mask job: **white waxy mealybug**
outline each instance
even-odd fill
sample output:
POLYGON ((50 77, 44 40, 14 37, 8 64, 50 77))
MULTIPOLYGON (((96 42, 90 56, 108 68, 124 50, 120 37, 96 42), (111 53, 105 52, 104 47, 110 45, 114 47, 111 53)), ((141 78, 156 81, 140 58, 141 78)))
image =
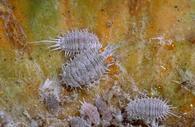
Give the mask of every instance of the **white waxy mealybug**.
POLYGON ((5 112, 0 110, 0 127, 14 127, 18 126, 17 123, 15 123, 11 117, 12 116, 10 116, 6 113, 5 112))
POLYGON ((174 115, 171 111, 172 107, 166 103, 168 102, 163 100, 162 100, 158 98, 152 98, 147 97, 143 98, 138 98, 129 102, 127 107, 126 110, 130 119, 135 119, 152 120, 156 120, 154 119, 162 120, 166 118, 167 116, 174 115))
POLYGON ((91 125, 87 123, 88 122, 83 119, 79 117, 72 117, 70 120, 70 127, 91 127, 91 125))
POLYGON ((111 112, 109 105, 105 102, 107 101, 104 101, 102 97, 98 96, 97 96, 95 104, 100 114, 102 119, 107 122, 110 122, 112 119, 112 110, 111 112))
POLYGON ((65 86, 73 88, 76 88, 84 86, 92 86, 92 84, 97 84, 103 75, 104 77, 109 70, 109 66, 113 64, 113 62, 107 63, 105 62, 109 56, 112 56, 112 54, 114 51, 116 47, 117 46, 107 46, 105 50, 102 52, 96 49, 90 49, 83 52, 79 54, 70 62, 62 67, 62 82, 65 86))
POLYGON ((46 105, 49 111, 50 111, 54 112, 58 110, 60 99, 61 87, 59 83, 55 80, 51 80, 47 79, 39 88, 40 95, 41 99, 46 105))
POLYGON ((74 30, 70 32, 65 33, 65 34, 60 36, 55 39, 48 40, 44 40, 35 42, 35 43, 39 43, 43 42, 48 44, 52 44, 49 48, 53 49, 54 50, 60 50, 64 51, 66 55, 71 56, 79 53, 85 50, 90 49, 100 49, 102 46, 100 42, 98 37, 93 33, 88 32, 88 30, 86 29, 82 29, 80 30, 74 30))
POLYGON ((113 116, 115 120, 114 121, 118 123, 122 122, 124 118, 123 119, 123 115, 120 109, 116 108, 113 108, 113 116))
POLYGON ((81 107, 80 112, 81 116, 87 119, 87 121, 88 121, 93 124, 95 125, 99 125, 100 123, 100 116, 98 111, 96 107, 93 105, 89 103, 83 102, 81 107))

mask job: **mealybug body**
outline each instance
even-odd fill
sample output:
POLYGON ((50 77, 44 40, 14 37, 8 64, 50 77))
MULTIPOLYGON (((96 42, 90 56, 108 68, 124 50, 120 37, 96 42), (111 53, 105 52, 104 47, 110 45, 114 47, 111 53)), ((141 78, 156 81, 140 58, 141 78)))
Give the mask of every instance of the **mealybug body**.
POLYGON ((115 51, 115 47, 111 46, 108 46, 104 51, 100 53, 99 50, 95 49, 90 49, 83 52, 79 54, 69 63, 63 66, 62 71, 63 69, 62 77, 62 81, 64 85, 73 88, 77 88, 83 86, 90 86, 90 85, 98 82, 104 74, 105 75, 109 70, 109 66, 113 64, 114 63, 107 63, 105 62, 108 57, 112 55, 113 51, 114 49, 115 51))
POLYGON ((66 55, 71 56, 72 56, 88 49, 100 49, 102 46, 98 38, 95 34, 88 32, 88 30, 86 29, 82 29, 80 30, 76 30, 69 32, 65 33, 65 34, 60 36, 55 39, 47 40, 37 41, 39 44, 39 42, 43 42, 52 44, 49 48, 53 49, 54 50, 60 50, 64 51, 66 55))
POLYGON ((161 120, 166 118, 166 117, 170 115, 174 115, 171 111, 171 106, 167 104, 167 102, 162 100, 158 98, 152 98, 147 97, 143 98, 139 98, 129 102, 128 106, 127 106, 126 110, 128 114, 129 118, 133 119, 137 119, 150 120, 161 119, 161 120))
POLYGON ((58 110, 60 99, 60 94, 61 90, 60 85, 57 81, 53 80, 51 80, 47 79, 40 87, 39 89, 40 93, 41 100, 45 103, 49 111, 50 111, 54 112, 58 110))
POLYGON ((84 104, 83 102, 80 110, 81 117, 82 115, 85 119, 86 117, 88 121, 93 124, 98 125, 100 124, 100 116, 98 111, 96 107, 93 105, 89 103, 84 102, 84 104))
POLYGON ((0 127, 16 127, 17 125, 8 114, 3 111, 0 110, 0 127))
POLYGON ((112 119, 112 111, 110 109, 109 105, 104 101, 102 97, 98 96, 97 96, 95 104, 100 114, 102 119, 107 122, 110 122, 112 119))

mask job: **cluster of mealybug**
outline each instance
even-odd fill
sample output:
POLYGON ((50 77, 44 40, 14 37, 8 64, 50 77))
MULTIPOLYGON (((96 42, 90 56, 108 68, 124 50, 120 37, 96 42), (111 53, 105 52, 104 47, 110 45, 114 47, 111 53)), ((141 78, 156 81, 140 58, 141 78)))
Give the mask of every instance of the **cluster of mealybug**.
MULTIPOLYGON (((107 72, 109 67, 112 63, 106 63, 105 60, 110 56, 111 56, 115 48, 114 46, 107 46, 105 50, 102 52, 100 52, 100 48, 102 48, 102 46, 98 38, 95 34, 89 32, 85 29, 81 30, 77 30, 65 33, 65 34, 52 40, 47 40, 37 41, 39 44, 39 42, 43 42, 53 44, 49 47, 55 50, 60 50, 64 51, 66 55, 70 56, 74 59, 69 62, 70 63, 65 64, 62 66, 61 83, 65 85, 66 86, 73 88, 79 88, 83 86, 90 86, 91 84, 98 83, 98 82, 103 75, 107 72)), ((48 108, 53 110, 57 109, 59 102, 59 93, 60 95, 59 84, 56 82, 54 82, 47 79, 44 84, 40 86, 40 91, 41 97, 44 101, 48 107, 48 108), (52 86, 56 86, 56 88, 54 87, 52 86)))
MULTIPOLYGON (((98 107, 93 105, 93 104, 85 102, 83 102, 81 107, 80 110, 80 117, 74 117, 70 119, 70 126, 73 127, 87 127, 87 125, 91 127, 91 125, 98 126, 100 126, 101 120, 100 114, 101 115, 99 112, 99 108, 98 107)), ((99 106, 103 105, 101 104, 99 105, 97 106, 99 106)), ((98 99, 97 101, 99 101, 98 99)))
MULTIPOLYGON (((122 107, 118 108, 111 105, 108 100, 101 96, 97 96, 97 97, 95 101, 95 105, 89 103, 83 102, 80 111, 80 117, 75 117, 80 119, 75 119, 72 121, 70 121, 70 126, 73 127, 78 127, 73 125, 81 120, 86 122, 80 122, 84 124, 84 123, 88 123, 88 125, 101 126, 105 127, 116 126, 122 126, 120 127, 129 126, 141 126, 139 125, 157 127, 161 120, 165 120, 168 116, 174 116, 178 117, 172 112, 173 107, 172 106, 168 104, 168 102, 162 99, 154 97, 149 97, 147 96, 139 98, 136 97, 134 100, 130 100, 127 106, 126 105, 122 107)), ((120 102, 120 98, 118 101, 120 102)))
POLYGON ((162 120, 171 115, 175 115, 171 112, 172 107, 169 105, 168 105, 167 101, 162 100, 158 98, 153 98, 146 97, 142 98, 138 98, 129 102, 127 107, 126 110, 130 119, 140 119, 152 121, 153 120, 162 120))
MULTIPOLYGON (((117 47, 115 46, 108 45, 103 51, 101 50, 102 46, 97 36, 92 33, 90 33, 86 30, 75 30, 77 31, 72 31, 65 34, 64 35, 52 40, 44 40, 38 42, 44 42, 53 44, 49 47, 55 50, 60 50, 64 51, 66 55, 70 56, 74 58, 62 66, 61 83, 65 86, 72 88, 80 88, 86 86, 92 86, 92 84, 97 84, 102 77, 109 71, 109 67, 115 62, 111 61, 108 62, 107 59, 114 54, 113 53, 117 47)), ((150 121, 154 123, 157 120, 161 120, 165 119, 168 115, 174 115, 171 111, 172 107, 162 100, 158 98, 152 98, 146 97, 138 98, 129 102, 128 106, 126 108, 126 116, 122 113, 121 109, 115 110, 111 109, 106 102, 102 98, 98 96, 96 100, 96 107, 92 104, 84 102, 81 107, 80 112, 81 117, 74 117, 70 119, 70 125, 73 127, 87 127, 93 125, 97 126, 102 125, 102 126, 123 125, 125 119, 135 120, 140 119, 146 121, 150 121)), ((60 92, 58 83, 51 81, 47 79, 44 84, 40 88, 41 96, 46 103, 49 108, 53 110, 57 109, 59 105, 60 97, 59 99, 60 92), (50 85, 54 83, 56 85, 50 85)))
POLYGON ((38 41, 38 43, 41 42, 49 43, 53 44, 49 47, 54 49, 52 50, 60 50, 64 51, 66 55, 71 56, 73 59, 69 62, 65 64, 62 66, 61 83, 65 86, 72 88, 80 88, 83 86, 92 86, 92 84, 98 84, 99 80, 109 71, 109 66, 112 65, 113 61, 109 62, 111 63, 106 62, 106 61, 113 53, 116 48, 116 46, 107 46, 104 51, 101 52, 102 45, 101 44, 98 38, 95 34, 89 32, 85 29, 81 30, 76 30, 69 32, 68 32, 61 36, 56 38, 56 39, 38 41))
POLYGON ((115 111, 112 110, 112 109, 102 97, 98 96, 97 97, 95 103, 95 105, 85 102, 83 102, 80 111, 80 117, 74 117, 70 119, 70 126, 73 127, 85 127, 83 126, 87 124, 86 123, 91 126, 100 126, 107 127, 112 125, 111 122, 116 120, 113 120, 116 115, 115 111), (80 122, 80 126, 75 126, 78 125, 78 122, 80 122))

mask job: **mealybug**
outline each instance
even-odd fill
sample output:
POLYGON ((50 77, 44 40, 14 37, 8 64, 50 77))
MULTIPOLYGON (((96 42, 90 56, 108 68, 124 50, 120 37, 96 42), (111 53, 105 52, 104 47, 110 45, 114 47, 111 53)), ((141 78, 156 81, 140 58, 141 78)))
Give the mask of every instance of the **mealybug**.
POLYGON ((100 42, 98 37, 94 34, 87 31, 89 30, 86 29, 83 29, 79 30, 74 30, 70 32, 65 33, 65 34, 58 37, 54 39, 38 41, 34 42, 35 43, 39 43, 43 42, 52 45, 48 47, 54 50, 59 50, 64 51, 66 55, 71 56, 72 56, 88 49, 100 49, 102 46, 100 42))
POLYGON ((61 88, 59 83, 55 80, 51 80, 47 79, 43 84, 41 84, 40 88, 39 88, 41 100, 45 103, 48 109, 48 110, 53 112, 54 110, 54 112, 57 111, 57 110, 59 106, 60 98, 61 88))
POLYGON ((81 117, 82 115, 85 119, 86 117, 88 121, 93 124, 98 125, 100 124, 100 116, 98 111, 96 107, 93 105, 89 103, 84 102, 84 104, 83 102, 80 110, 81 117))
POLYGON ((113 61, 111 62, 106 62, 107 58, 110 58, 108 57, 113 55, 112 54, 114 51, 116 47, 114 46, 107 46, 105 50, 102 52, 101 52, 97 49, 90 49, 83 52, 79 54, 70 62, 62 67, 62 83, 66 86, 73 88, 76 88, 84 86, 90 86, 93 84, 98 83, 102 76, 104 76, 109 70, 110 65, 114 64, 113 63, 113 61))
POLYGON ((95 104, 100 114, 102 119, 107 122, 110 122, 112 119, 112 112, 108 104, 104 101, 102 97, 98 96, 97 96, 95 104))
POLYGON ((158 98, 152 98, 146 97, 144 98, 138 98, 134 100, 129 102, 127 107, 126 110, 128 114, 129 118, 134 119, 152 120, 158 119, 161 120, 166 118, 167 116, 174 115, 171 111, 172 107, 166 103, 168 102, 163 100, 162 100, 158 98))

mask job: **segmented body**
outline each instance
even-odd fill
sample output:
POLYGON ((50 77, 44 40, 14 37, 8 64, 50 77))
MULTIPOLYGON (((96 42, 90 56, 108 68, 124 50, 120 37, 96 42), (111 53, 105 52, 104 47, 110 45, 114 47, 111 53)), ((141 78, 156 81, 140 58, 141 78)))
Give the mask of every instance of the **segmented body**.
POLYGON ((129 102, 129 103, 126 109, 128 114, 129 118, 134 119, 139 119, 150 120, 161 119, 161 120, 166 118, 167 116, 172 115, 174 114, 172 113, 171 112, 171 106, 167 104, 167 102, 162 100, 158 98, 151 98, 148 97, 144 98, 139 98, 129 102))
POLYGON ((88 30, 86 29, 82 29, 80 30, 76 30, 69 32, 65 33, 65 34, 60 36, 55 39, 47 40, 37 41, 40 42, 50 43, 53 45, 49 47, 53 49, 54 50, 60 50, 64 51, 66 55, 71 56, 79 53, 85 50, 90 49, 100 49, 102 46, 98 38, 95 34, 88 32, 88 30))
POLYGON ((103 98, 99 96, 97 96, 95 104, 100 114, 102 119, 107 122, 110 122, 112 119, 112 112, 109 106, 106 102, 107 101, 103 100, 103 98))
POLYGON ((12 116, 10 116, 5 112, 1 110, 0 111, 0 127, 16 127, 17 126, 17 122, 16 124, 11 117, 12 116))
POLYGON ((60 97, 61 89, 60 85, 56 80, 52 80, 46 79, 44 83, 40 85, 39 89, 40 99, 44 102, 47 107, 49 111, 55 112, 57 111, 59 107, 60 97))
POLYGON ((83 102, 80 110, 81 117, 82 115, 84 118, 88 118, 86 119, 91 123, 96 124, 94 125, 99 125, 100 123, 100 116, 98 111, 96 107, 93 105, 89 103, 84 102, 84 104, 83 102))
POLYGON ((93 49, 87 50, 77 55, 71 62, 66 65, 63 66, 62 71, 63 69, 62 77, 62 81, 64 85, 72 88, 76 88, 84 86, 89 86, 92 84, 96 83, 100 80, 102 76, 106 74, 107 70, 108 71, 110 70, 108 68, 111 64, 104 62, 107 58, 108 56, 112 55, 114 48, 110 47, 107 47, 104 52, 100 53, 99 54, 99 50, 95 49, 93 49))

